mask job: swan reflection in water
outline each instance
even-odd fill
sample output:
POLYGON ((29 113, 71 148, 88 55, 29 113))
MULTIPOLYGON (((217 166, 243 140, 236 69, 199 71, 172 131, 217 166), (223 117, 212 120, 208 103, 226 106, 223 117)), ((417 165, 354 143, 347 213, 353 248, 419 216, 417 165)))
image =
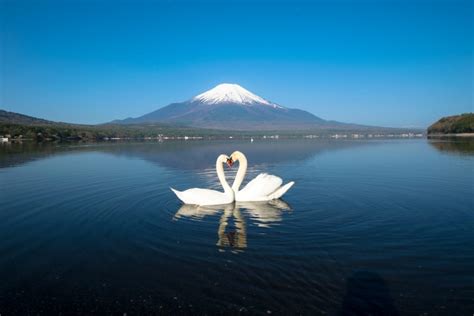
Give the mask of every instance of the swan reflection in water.
POLYGON ((219 225, 217 230, 218 238, 216 245, 222 250, 226 248, 230 248, 234 251, 241 251, 247 247, 247 240, 246 219, 243 213, 246 213, 257 226, 269 228, 274 224, 282 221, 282 216, 283 212, 291 210, 291 207, 285 202, 281 200, 274 200, 263 202, 238 202, 224 205, 208 206, 201 206, 185 204, 177 211, 174 217, 175 221, 181 218, 190 218, 196 220, 202 220, 205 216, 209 215, 213 216, 222 213, 219 221, 219 225))

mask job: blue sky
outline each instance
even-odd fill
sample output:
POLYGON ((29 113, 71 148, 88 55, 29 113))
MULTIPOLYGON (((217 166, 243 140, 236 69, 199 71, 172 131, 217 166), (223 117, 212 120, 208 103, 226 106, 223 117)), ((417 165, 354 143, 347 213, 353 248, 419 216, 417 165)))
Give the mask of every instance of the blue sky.
POLYGON ((425 127, 442 116, 473 111, 473 1, 407 1, 262 1, 121 1, 16 1, 1 0, 0 5, 0 75, 0 108, 53 120, 81 123, 100 123, 120 118, 140 116, 172 102, 183 101, 222 82, 236 83, 265 98, 285 106, 304 109, 326 119, 385 126, 425 127))

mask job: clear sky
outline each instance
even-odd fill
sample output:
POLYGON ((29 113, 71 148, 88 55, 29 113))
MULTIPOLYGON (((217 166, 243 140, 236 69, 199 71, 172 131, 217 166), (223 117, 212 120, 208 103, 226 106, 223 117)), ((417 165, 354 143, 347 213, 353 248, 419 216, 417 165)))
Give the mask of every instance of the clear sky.
POLYGON ((473 1, 384 0, 374 1, 231 1, 109 1, 16 1, 0 0, 0 108, 53 120, 81 123, 101 123, 116 119, 139 116, 171 103, 185 100, 222 82, 236 83, 265 98, 288 107, 305 109, 325 119, 384 126, 425 127, 442 116, 473 111, 473 34, 473 1))

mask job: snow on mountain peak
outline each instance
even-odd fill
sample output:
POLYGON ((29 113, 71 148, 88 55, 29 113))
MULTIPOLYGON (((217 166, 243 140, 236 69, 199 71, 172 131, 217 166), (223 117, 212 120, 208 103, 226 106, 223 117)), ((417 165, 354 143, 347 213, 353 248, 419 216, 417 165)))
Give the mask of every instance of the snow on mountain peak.
POLYGON ((264 105, 281 108, 281 106, 277 105, 266 100, 256 95, 240 86, 236 84, 223 83, 203 93, 196 96, 191 100, 198 101, 204 103, 210 104, 229 103, 236 103, 240 104, 249 105, 257 104, 264 105))

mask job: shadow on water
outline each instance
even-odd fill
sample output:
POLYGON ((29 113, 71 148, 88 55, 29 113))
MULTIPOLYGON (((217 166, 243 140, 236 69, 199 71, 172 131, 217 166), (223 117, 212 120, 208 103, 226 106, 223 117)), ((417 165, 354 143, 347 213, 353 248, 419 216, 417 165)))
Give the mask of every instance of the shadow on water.
POLYGON ((381 276, 376 273, 367 271, 357 271, 347 279, 346 292, 339 315, 343 316, 354 315, 371 315, 390 316, 399 315, 399 313, 395 306, 388 287, 386 283, 381 276))
POLYGON ((341 140, 337 141, 325 140, 280 140, 276 141, 266 140, 252 142, 234 140, 232 141, 194 141, 144 142, 96 143, 70 143, 66 144, 58 143, 6 143, 0 145, 0 169, 24 164, 37 160, 49 158, 53 156, 74 153, 98 152, 126 158, 136 158, 169 168, 184 170, 191 170, 207 168, 210 161, 214 161, 217 156, 222 153, 229 154, 236 150, 244 151, 252 160, 252 164, 271 163, 279 163, 304 160, 323 152, 360 146, 377 144, 376 142, 360 141, 347 141, 341 140))
POLYGON ((429 144, 441 152, 450 154, 473 155, 474 153, 474 138, 447 137, 443 138, 429 138, 429 144))

